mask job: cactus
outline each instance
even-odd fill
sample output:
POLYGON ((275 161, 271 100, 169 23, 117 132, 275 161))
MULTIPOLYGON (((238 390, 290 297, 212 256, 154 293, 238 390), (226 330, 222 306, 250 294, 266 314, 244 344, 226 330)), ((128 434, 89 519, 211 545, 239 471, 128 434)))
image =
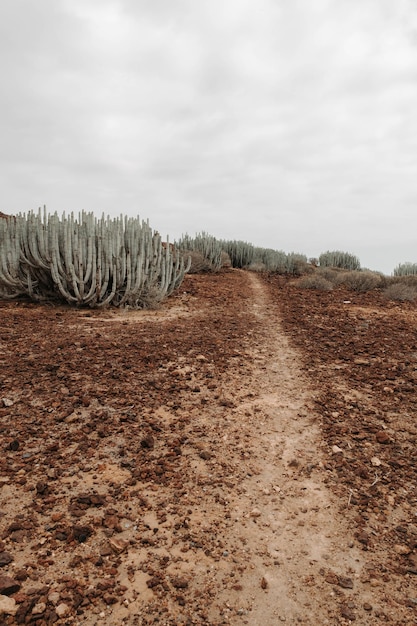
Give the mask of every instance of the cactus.
POLYGON ((242 241, 221 241, 222 249, 229 255, 231 262, 233 268, 246 268, 255 261, 255 248, 252 244, 242 241))
POLYGON ((198 252, 206 259, 214 271, 218 271, 222 265, 222 253, 223 249, 220 241, 218 241, 215 237, 204 232, 201 232, 192 237, 187 234, 183 235, 177 244, 178 249, 185 253, 190 252, 198 252))
POLYGON ((360 263, 359 258, 349 253, 338 251, 328 251, 321 254, 319 258, 319 263, 320 267, 333 267, 341 269, 352 270, 360 270, 360 263))
POLYGON ((97 220, 92 213, 82 212, 76 219, 73 214, 59 218, 57 213, 48 216, 45 209, 36 214, 18 215, 14 219, 0 220, 0 293, 5 297, 27 295, 34 299, 59 299, 78 306, 104 307, 109 305, 122 306, 126 305, 139 308, 147 305, 151 294, 154 301, 161 301, 180 285, 188 268, 185 264, 183 255, 169 245, 163 246, 159 233, 153 232, 148 223, 135 218, 121 217, 114 219, 103 217, 97 220))
POLYGON ((400 263, 394 270, 394 276, 405 276, 416 275, 417 273, 417 263, 414 263, 406 262, 404 263, 400 263))

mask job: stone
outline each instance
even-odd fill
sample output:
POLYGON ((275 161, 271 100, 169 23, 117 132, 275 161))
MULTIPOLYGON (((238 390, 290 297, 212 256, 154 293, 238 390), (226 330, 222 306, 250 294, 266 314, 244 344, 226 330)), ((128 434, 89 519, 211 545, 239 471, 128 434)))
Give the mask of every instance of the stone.
POLYGON ((122 539, 114 538, 109 539, 110 546, 112 549, 116 554, 120 554, 125 551, 126 551, 129 544, 129 541, 122 539))
POLYGON ((255 518, 257 518, 261 516, 261 511, 259 509, 255 508, 250 512, 250 517, 255 518))
POLYGON ((9 596, 15 593, 20 590, 21 585, 18 581, 8 576, 0 576, 0 595, 4 595, 9 596))
POLYGON ((57 605, 60 599, 60 594, 56 591, 51 591, 48 595, 48 601, 55 605, 57 605))
POLYGON ((394 547, 395 552, 400 555, 406 555, 410 554, 411 550, 412 549, 408 546, 404 544, 395 544, 394 547))
POLYGON ((13 557, 10 553, 6 552, 0 552, 0 567, 3 567, 13 561, 13 557))
POLYGON ((57 607, 56 605, 55 611, 58 617, 60 618, 64 617, 70 613, 70 608, 67 604, 63 603, 60 603, 57 607))
POLYGON ((346 619, 351 621, 355 621, 356 620, 356 616, 353 610, 348 606, 343 606, 341 609, 341 616, 346 619))
POLYGON ((382 444, 386 444, 390 443, 391 439, 389 435, 386 431, 378 431, 376 434, 376 439, 378 443, 382 444))
POLYGON ((18 608, 15 600, 14 599, 4 595, 0 595, 0 616, 3 615, 15 615, 16 613, 18 608))
POLYGON ((32 615, 34 616, 38 616, 43 614, 46 610, 46 603, 42 602, 36 603, 32 610, 32 615))

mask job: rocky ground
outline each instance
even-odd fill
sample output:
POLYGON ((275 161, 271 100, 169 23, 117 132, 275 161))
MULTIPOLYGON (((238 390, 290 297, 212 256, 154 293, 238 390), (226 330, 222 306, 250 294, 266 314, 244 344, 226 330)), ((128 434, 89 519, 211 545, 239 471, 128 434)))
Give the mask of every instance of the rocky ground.
POLYGON ((417 624, 416 487, 415 423, 417 360, 417 316, 415 304, 388 304, 379 294, 353 295, 341 289, 320 293, 299 289, 289 280, 229 270, 217 276, 187 276, 178 293, 158 311, 89 311, 19 302, 0 302, 0 624, 133 625, 250 624, 409 624, 417 624))

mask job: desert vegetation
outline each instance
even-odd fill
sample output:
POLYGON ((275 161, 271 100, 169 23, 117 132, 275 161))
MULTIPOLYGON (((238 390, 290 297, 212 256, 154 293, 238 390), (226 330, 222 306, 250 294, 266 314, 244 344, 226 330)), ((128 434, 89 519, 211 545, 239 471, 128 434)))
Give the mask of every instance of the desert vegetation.
POLYGON ((52 214, 40 212, 0 219, 0 295, 5 298, 14 298, 24 295, 36 300, 56 300, 79 306, 104 307, 109 305, 142 308, 158 303, 180 285, 188 268, 183 256, 170 245, 164 245, 158 232, 152 230, 148 223, 137 218, 122 217, 114 219, 103 217, 99 220, 91 213, 81 212, 78 217, 52 214))

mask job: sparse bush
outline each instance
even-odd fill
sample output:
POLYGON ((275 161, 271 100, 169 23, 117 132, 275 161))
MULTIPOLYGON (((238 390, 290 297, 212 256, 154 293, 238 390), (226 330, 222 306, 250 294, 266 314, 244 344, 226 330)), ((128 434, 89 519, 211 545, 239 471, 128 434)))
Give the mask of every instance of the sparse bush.
POLYGON ((346 252, 336 251, 328 251, 321 254, 319 260, 320 267, 332 267, 344 269, 349 270, 360 270, 360 262, 358 258, 354 255, 346 252))
POLYGON ((267 269, 264 263, 257 261, 259 262, 254 262, 249 265, 247 269, 250 271, 259 272, 263 272, 267 269))
POLYGON ((318 290, 329 291, 333 289, 333 284, 328 280, 324 277, 317 273, 311 274, 311 275, 305 276, 298 280, 295 284, 299 287, 305 289, 314 289, 318 290))
POLYGON ((417 275, 410 274, 412 275, 406 275, 395 277, 389 277, 387 281, 388 287, 390 284, 394 284, 399 283, 414 287, 417 287, 417 275))
POLYGON ((353 291, 364 292, 369 291, 381 285, 382 280, 379 274, 369 271, 351 271, 349 272, 344 272, 339 274, 337 282, 344 285, 353 291))
POLYGON ((328 267, 320 267, 316 269, 315 273, 319 276, 334 284, 336 284, 338 281, 341 271, 334 268, 328 267))
POLYGON ((406 263, 399 264, 394 270, 394 276, 402 276, 417 275, 417 265, 416 263, 404 262, 406 263))
POLYGON ((222 250, 221 255, 221 267, 224 268, 230 268, 232 267, 232 263, 229 255, 226 251, 222 250))
POLYGON ((383 292, 385 298, 390 300, 401 301, 413 301, 417 299, 417 288, 411 285, 407 285, 407 284, 403 282, 390 284, 383 292))
POLYGON ((185 250, 183 252, 185 256, 189 257, 191 259, 191 263, 190 268, 188 273, 192 274, 205 273, 209 273, 217 271, 216 267, 211 262, 203 253, 193 250, 189 251, 185 250))

